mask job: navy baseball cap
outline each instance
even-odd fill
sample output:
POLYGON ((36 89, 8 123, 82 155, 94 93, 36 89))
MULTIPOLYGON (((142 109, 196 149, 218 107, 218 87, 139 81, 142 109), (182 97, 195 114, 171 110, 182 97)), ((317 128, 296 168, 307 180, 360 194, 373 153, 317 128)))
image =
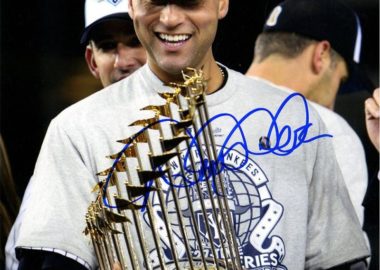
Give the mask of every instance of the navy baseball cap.
MULTIPOLYGON (((338 0, 286 0, 274 8, 268 18, 263 28, 263 32, 285 32, 294 33, 312 39, 319 41, 326 40, 331 44, 332 48, 342 56, 347 64, 349 72, 349 80, 344 84, 348 84, 352 80, 365 82, 368 83, 369 81, 359 67, 362 42, 362 32, 359 18, 353 10, 338 0)), ((351 91, 355 89, 347 89, 344 91, 351 91)))
POLYGON ((85 0, 85 28, 82 33, 81 40, 80 39, 81 44, 85 44, 89 41, 92 29, 97 25, 101 23, 106 21, 117 20, 121 20, 126 21, 131 23, 131 27, 133 27, 133 22, 129 15, 128 10, 128 0, 85 0))

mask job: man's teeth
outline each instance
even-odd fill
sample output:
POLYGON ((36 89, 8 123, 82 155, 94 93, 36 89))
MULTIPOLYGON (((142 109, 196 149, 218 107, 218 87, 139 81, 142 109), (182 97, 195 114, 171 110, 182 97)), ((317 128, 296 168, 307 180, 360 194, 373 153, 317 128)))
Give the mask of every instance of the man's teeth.
POLYGON ((188 39, 189 39, 190 35, 180 34, 182 35, 174 35, 162 34, 162 33, 158 35, 163 40, 169 42, 179 42, 184 41, 188 39))

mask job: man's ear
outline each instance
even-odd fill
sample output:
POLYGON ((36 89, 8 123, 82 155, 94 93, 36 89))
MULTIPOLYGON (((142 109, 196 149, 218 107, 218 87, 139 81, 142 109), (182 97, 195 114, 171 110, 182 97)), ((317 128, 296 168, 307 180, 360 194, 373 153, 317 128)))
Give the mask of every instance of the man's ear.
POLYGON ((85 58, 89 69, 92 75, 97 79, 99 79, 98 67, 97 66, 96 62, 94 58, 94 54, 93 49, 90 44, 86 47, 85 54, 85 58))
POLYGON ((225 17, 227 15, 229 7, 229 0, 219 0, 219 14, 218 18, 221 19, 225 17))
POLYGON ((132 0, 128 0, 128 12, 129 16, 132 18, 133 21, 134 15, 134 11, 133 7, 132 0))
POLYGON ((325 40, 317 43, 316 43, 313 54, 312 59, 312 68, 315 73, 318 74, 324 70, 326 66, 330 66, 330 54, 331 46, 329 42, 325 40))

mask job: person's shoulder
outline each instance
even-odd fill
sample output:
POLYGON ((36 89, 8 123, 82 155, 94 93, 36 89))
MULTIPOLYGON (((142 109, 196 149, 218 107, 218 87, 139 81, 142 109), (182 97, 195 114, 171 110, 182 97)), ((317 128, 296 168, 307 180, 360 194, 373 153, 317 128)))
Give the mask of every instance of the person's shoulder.
POLYGON ((238 85, 246 86, 253 85, 257 84, 257 81, 252 79, 252 77, 247 76, 238 71, 226 67, 226 69, 228 73, 228 80, 233 83, 233 84, 238 85))
POLYGON ((84 115, 89 112, 95 113, 99 113, 100 108, 104 109, 107 108, 109 101, 108 101, 117 91, 121 87, 121 82, 116 82, 118 83, 113 84, 98 91, 84 98, 69 106, 62 111, 57 115, 56 119, 62 119, 69 118, 73 116, 79 117, 84 115))
POLYGON ((309 100, 310 103, 320 116, 328 129, 333 127, 335 131, 340 133, 343 135, 347 135, 351 136, 353 134, 357 135, 356 133, 346 120, 340 115, 337 113, 317 103, 310 101, 309 100))
POLYGON ((302 94, 292 89, 279 85, 260 77, 250 76, 241 74, 236 76, 244 85, 240 86, 244 93, 251 93, 251 95, 255 100, 257 104, 262 104, 265 108, 270 110, 274 115, 287 115, 287 117, 293 121, 305 121, 305 119, 312 121, 313 125, 316 129, 320 128, 321 117, 316 110, 302 94))
POLYGON ((243 92, 245 94, 249 94, 253 96, 256 100, 265 104, 270 107, 274 106, 278 108, 280 106, 287 105, 287 108, 296 106, 288 106, 290 104, 306 105, 307 101, 305 97, 301 94, 291 89, 272 83, 272 82, 262 78, 245 75, 237 72, 233 72, 234 82, 243 92))
POLYGON ((103 116, 119 110, 119 108, 127 106, 126 105, 129 99, 128 96, 129 92, 132 87, 134 79, 138 72, 137 70, 134 74, 120 81, 106 87, 84 98, 69 106, 59 113, 54 119, 54 121, 70 125, 73 123, 79 123, 83 122, 86 123, 90 121, 96 122, 97 119, 103 119, 103 116))
POLYGON ((123 104, 127 101, 129 101, 129 97, 133 91, 133 85, 137 82, 135 81, 141 80, 141 68, 129 76, 98 91, 71 105, 61 112, 62 115, 76 113, 80 112, 91 111, 91 113, 99 113, 98 108, 102 111, 113 108, 118 105, 123 104))
POLYGON ((149 77, 148 66, 143 66, 126 78, 120 81, 106 87, 75 103, 65 109, 54 118, 53 122, 66 130, 81 129, 82 126, 91 127, 101 126, 105 123, 112 122, 128 117, 135 112, 140 110, 150 97, 156 94, 154 87, 154 78, 149 77))
POLYGON ((252 89, 252 91, 257 91, 261 92, 261 95, 270 95, 271 98, 275 98, 277 97, 281 99, 283 99, 289 96, 297 93, 293 90, 279 85, 277 85, 269 81, 259 77, 245 75, 235 71, 233 73, 237 81, 241 82, 243 88, 248 89, 252 89))

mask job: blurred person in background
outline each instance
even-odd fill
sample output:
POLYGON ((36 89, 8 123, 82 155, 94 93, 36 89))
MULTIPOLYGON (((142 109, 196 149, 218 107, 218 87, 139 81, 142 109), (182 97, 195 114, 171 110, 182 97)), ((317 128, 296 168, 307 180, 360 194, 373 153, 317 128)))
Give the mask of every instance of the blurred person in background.
POLYGON ((104 87, 116 82, 128 76, 141 66, 145 64, 146 60, 146 53, 136 35, 131 18, 128 13, 128 7, 127 0, 118 1, 114 4, 110 1, 105 1, 87 0, 85 4, 85 28, 81 40, 81 44, 87 44, 85 52, 85 58, 90 71, 95 78, 99 79, 104 87))
POLYGON ((361 30, 359 20, 355 12, 339 1, 322 0, 318 1, 298 0, 288 0, 275 7, 265 23, 263 31, 256 39, 254 58, 246 75, 256 77, 270 82, 282 87, 283 91, 296 91, 305 96, 317 110, 324 122, 330 134, 334 136, 332 140, 339 166, 341 170, 357 215, 362 226, 365 212, 362 204, 367 187, 368 175, 364 149, 358 136, 346 121, 339 115, 333 111, 336 98, 340 84, 347 80, 350 76, 354 76, 354 66, 359 62, 361 43, 361 30))

